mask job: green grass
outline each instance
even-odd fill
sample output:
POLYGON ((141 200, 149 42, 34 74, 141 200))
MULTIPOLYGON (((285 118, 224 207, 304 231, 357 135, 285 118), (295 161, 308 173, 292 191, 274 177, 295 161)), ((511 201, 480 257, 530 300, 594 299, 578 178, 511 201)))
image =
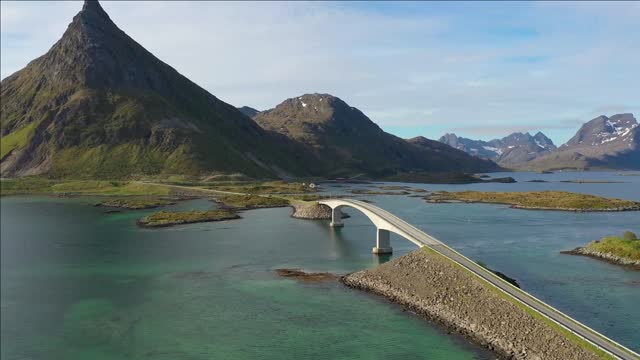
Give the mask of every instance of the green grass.
POLYGON ((61 150, 54 154, 52 167, 49 176, 62 179, 67 178, 106 179, 126 179, 139 174, 160 174, 165 172, 175 174, 183 173, 188 174, 195 173, 197 167, 185 146, 179 146, 174 150, 169 152, 147 147, 137 141, 113 146, 101 145, 93 147, 72 147, 61 150))
POLYGON ((273 194, 312 193, 316 191, 316 190, 297 182, 273 181, 268 182, 238 183, 233 184, 215 185, 207 187, 213 190, 225 191, 249 194, 273 194))
POLYGON ((0 138, 0 159, 4 159, 5 156, 15 149, 18 149, 25 146, 30 138, 33 134, 39 122, 33 122, 18 130, 13 132, 0 138))
POLYGON ((134 182, 109 181, 89 180, 82 180, 78 181, 64 182, 52 186, 53 193, 65 193, 87 195, 120 195, 124 196, 137 195, 170 195, 170 189, 164 186, 134 182))
POLYGON ((14 179, 7 179, 0 181, 0 193, 2 196, 28 194, 45 194, 52 193, 52 187, 56 182, 39 178, 24 177, 26 178, 14 179))
POLYGON ((136 210, 141 209, 147 209, 159 207, 174 204, 171 201, 162 199, 152 198, 136 198, 124 198, 110 199, 96 204, 96 206, 111 207, 121 208, 128 209, 136 210))
POLYGON ((603 238, 592 242, 585 247, 598 252, 605 253, 632 260, 640 260, 640 238, 639 240, 633 232, 626 232, 623 237, 613 236, 603 238))
POLYGON ((6 179, 1 181, 1 194, 4 195, 57 194, 90 195, 108 195, 131 196, 135 195, 158 196, 163 196, 170 195, 171 191, 170 188, 159 185, 147 184, 137 182, 123 181, 89 180, 57 181, 39 178, 24 177, 26 178, 6 179))
MULTIPOLYGON (((485 280, 479 277, 476 277, 485 287, 500 297, 510 302, 531 316, 543 322, 558 333, 579 347, 593 353, 602 359, 607 360, 615 360, 615 358, 586 340, 580 337, 533 309, 509 295, 505 293, 485 280)), ((469 272, 469 270, 452 260, 430 248, 426 246, 421 248, 421 250, 439 256, 455 265, 464 271, 469 272)))
POLYGON ((215 210, 201 211, 191 210, 193 211, 179 212, 174 212, 160 211, 138 220, 138 225, 145 227, 164 227, 183 224, 229 220, 241 218, 236 213, 225 210, 215 210))
POLYGON ((234 208, 247 209, 258 208, 281 207, 288 206, 290 201, 279 197, 251 195, 229 195, 229 196, 218 197, 218 201, 229 207, 234 208))
POLYGON ((446 192, 444 191, 435 193, 429 197, 434 200, 457 200, 467 202, 474 202, 507 204, 525 208, 544 208, 561 210, 565 209, 588 210, 604 210, 622 208, 640 208, 640 203, 638 202, 616 199, 612 199, 595 196, 568 192, 556 191, 528 192, 483 192, 475 191, 453 192, 446 192))

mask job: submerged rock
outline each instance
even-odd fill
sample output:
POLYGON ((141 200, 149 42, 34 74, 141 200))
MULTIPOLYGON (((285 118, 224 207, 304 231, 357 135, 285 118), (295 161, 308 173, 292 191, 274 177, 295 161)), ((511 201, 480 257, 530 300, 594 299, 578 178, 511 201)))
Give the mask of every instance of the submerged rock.
POLYGON ((327 272, 315 273, 308 273, 300 269, 277 269, 274 270, 276 274, 282 277, 288 278, 292 278, 298 280, 308 282, 321 282, 334 281, 338 280, 338 276, 327 272))

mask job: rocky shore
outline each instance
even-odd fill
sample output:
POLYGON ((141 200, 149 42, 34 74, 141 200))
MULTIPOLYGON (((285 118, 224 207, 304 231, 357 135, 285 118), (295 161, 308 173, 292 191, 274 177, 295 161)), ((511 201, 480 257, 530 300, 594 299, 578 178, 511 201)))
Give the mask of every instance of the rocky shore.
POLYGON ((610 198, 606 198, 592 195, 560 191, 518 192, 495 192, 465 191, 459 192, 437 191, 425 196, 424 200, 429 203, 446 203, 450 202, 496 204, 507 205, 511 208, 518 209, 581 212, 607 212, 640 211, 640 202, 610 198))
POLYGON ((576 338, 570 338, 541 318, 531 314, 500 292, 441 255, 426 249, 421 249, 372 269, 349 274, 340 279, 345 285, 377 294, 399 304, 420 315, 443 325, 450 330, 460 333, 505 358, 511 359, 578 360, 600 359, 597 355, 584 347, 576 338))
POLYGON ((597 259, 606 261, 611 263, 620 265, 629 266, 636 269, 640 269, 640 260, 629 259, 612 254, 608 253, 601 252, 585 247, 578 247, 574 249, 566 251, 561 251, 562 254, 576 255, 583 256, 591 257, 597 259))
MULTIPOLYGON (((315 202, 311 203, 305 202, 292 202, 291 205, 293 208, 293 212, 291 216, 294 218, 302 219, 317 220, 331 220, 332 216, 332 211, 330 207, 315 202)), ((351 217, 343 212, 342 214, 342 218, 346 218, 351 217)))
POLYGON ((312 283, 323 282, 336 281, 338 278, 338 276, 334 274, 326 272, 314 273, 309 273, 304 271, 300 269, 275 269, 274 271, 279 277, 289 278, 305 282, 314 282, 312 283))
POLYGON ((530 206, 512 205, 509 207, 514 209, 531 210, 556 211, 581 212, 615 212, 636 211, 640 211, 640 206, 630 206, 607 208, 602 208, 598 209, 596 208, 592 209, 572 208, 566 208, 542 207, 530 206))

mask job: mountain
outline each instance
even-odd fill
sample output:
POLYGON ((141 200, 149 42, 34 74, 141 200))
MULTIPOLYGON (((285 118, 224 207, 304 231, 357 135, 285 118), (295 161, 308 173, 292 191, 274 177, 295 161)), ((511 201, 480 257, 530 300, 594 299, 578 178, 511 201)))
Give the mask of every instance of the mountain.
POLYGON ((525 165, 530 168, 542 168, 549 169, 572 168, 580 169, 599 168, 634 169, 640 169, 640 128, 633 114, 625 113, 609 117, 602 115, 582 125, 575 135, 566 143, 559 147, 556 151, 536 159, 525 165))
POLYGON ((256 109, 246 106, 242 106, 244 107, 240 107, 237 109, 245 115, 251 118, 255 117, 260 111, 256 109))
POLYGON ((505 167, 513 167, 537 158, 537 157, 551 152, 557 148, 547 136, 540 132, 532 136, 528 133, 524 133, 517 132, 503 138, 489 141, 475 140, 459 137, 454 134, 446 134, 439 139, 440 142, 478 157, 492 160, 505 167))
POLYGON ((2 102, 0 120, 1 149, 0 166, 2 176, 43 175, 54 177, 80 177, 115 178, 138 174, 203 174, 217 172, 239 172, 256 177, 270 177, 307 174, 307 164, 314 158, 308 150, 283 136, 266 131, 234 107, 218 99, 151 54, 116 26, 97 1, 85 1, 82 10, 76 15, 60 40, 44 55, 32 61, 23 69, 2 80, 0 84, 2 102))
POLYGON ((445 171, 478 172, 499 169, 494 163, 472 157, 460 151, 427 139, 422 140, 422 144, 414 144, 418 141, 406 141, 383 131, 363 113, 340 99, 328 94, 307 94, 286 100, 274 108, 261 112, 254 117, 255 121, 265 129, 278 132, 309 147, 317 157, 320 164, 326 167, 331 174, 336 175, 362 173, 379 176, 408 171, 427 171, 438 172, 445 171))

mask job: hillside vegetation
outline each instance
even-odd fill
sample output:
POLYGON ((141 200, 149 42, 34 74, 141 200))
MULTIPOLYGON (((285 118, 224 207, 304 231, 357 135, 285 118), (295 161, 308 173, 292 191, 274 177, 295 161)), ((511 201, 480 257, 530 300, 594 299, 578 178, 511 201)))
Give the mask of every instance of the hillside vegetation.
POLYGON ((635 233, 628 231, 622 236, 609 236, 592 242, 587 245, 586 248, 599 252, 613 255, 631 260, 640 261, 640 239, 638 239, 635 233))
POLYGON ((138 220, 137 222, 139 226, 146 227, 165 227, 183 224, 229 220, 241 218, 240 216, 231 211, 223 210, 214 210, 202 211, 192 210, 194 211, 178 212, 161 211, 150 215, 138 220))

